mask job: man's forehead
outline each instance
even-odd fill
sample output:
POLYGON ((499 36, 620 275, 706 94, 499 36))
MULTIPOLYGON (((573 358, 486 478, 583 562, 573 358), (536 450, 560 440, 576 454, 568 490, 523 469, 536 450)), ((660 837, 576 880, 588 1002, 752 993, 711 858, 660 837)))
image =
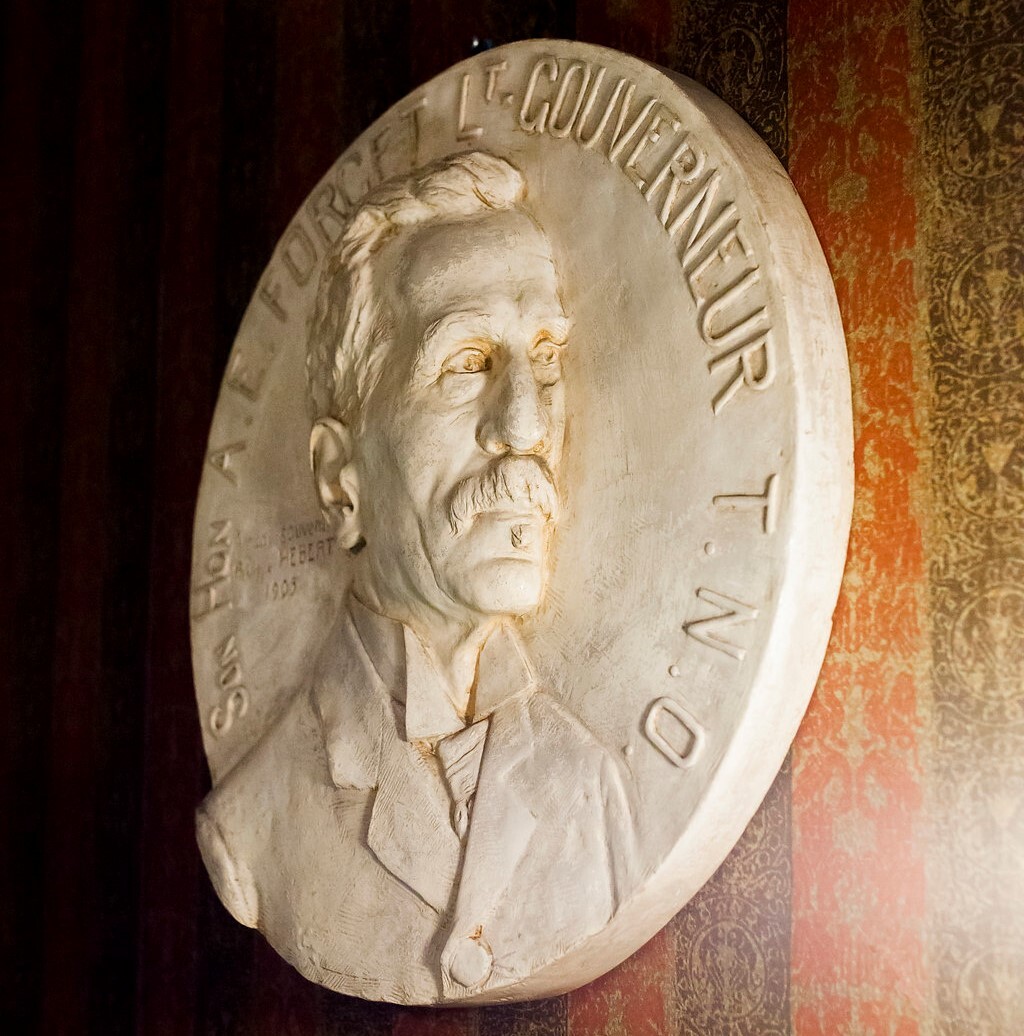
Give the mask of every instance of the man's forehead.
POLYGON ((515 210, 490 213, 469 219, 431 224, 401 235, 390 244, 391 275, 388 279, 399 301, 413 305, 427 318, 429 310, 444 308, 451 304, 463 305, 495 293, 530 295, 543 306, 561 308, 558 298, 558 284, 551 247, 545 235, 526 214, 515 210))

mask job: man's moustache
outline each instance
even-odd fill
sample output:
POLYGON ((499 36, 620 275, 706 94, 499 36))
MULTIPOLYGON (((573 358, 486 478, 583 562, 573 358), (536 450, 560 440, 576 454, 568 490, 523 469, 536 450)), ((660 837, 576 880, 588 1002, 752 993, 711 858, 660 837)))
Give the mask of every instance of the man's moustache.
POLYGON ((547 520, 558 520, 559 501, 553 475, 545 462, 535 456, 505 456, 495 461, 481 473, 466 478, 455 487, 450 498, 448 514, 453 533, 458 535, 467 523, 479 515, 502 510, 536 511, 547 520))

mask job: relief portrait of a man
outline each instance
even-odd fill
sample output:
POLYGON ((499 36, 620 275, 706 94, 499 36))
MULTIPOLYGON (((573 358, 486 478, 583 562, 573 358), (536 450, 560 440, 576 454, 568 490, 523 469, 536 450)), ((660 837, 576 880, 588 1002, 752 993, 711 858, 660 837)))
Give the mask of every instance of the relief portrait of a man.
POLYGON ((516 624, 542 604, 560 507, 559 465, 567 421, 562 361, 575 344, 550 241, 530 213, 527 183, 506 160, 478 150, 448 158, 376 188, 359 205, 323 265, 308 341, 311 469, 320 503, 341 547, 352 553, 352 580, 307 688, 292 699, 258 744, 209 795, 199 811, 199 842, 221 899, 239 921, 259 929, 300 972, 326 986, 374 999, 437 1003, 512 984, 605 926, 633 885, 629 794, 615 757, 538 681, 516 624))

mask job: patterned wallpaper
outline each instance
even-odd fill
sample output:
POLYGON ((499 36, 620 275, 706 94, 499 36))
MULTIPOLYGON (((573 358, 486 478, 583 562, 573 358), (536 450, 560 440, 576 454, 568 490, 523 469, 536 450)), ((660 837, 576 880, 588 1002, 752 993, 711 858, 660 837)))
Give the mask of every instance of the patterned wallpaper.
POLYGON ((917 99, 914 73, 914 12, 898 0, 818 6, 801 0, 790 4, 791 172, 818 231, 834 275, 846 332, 854 387, 856 498, 848 564, 829 651, 814 699, 794 746, 793 843, 794 887, 792 980, 793 1031, 808 1034, 856 1033, 917 1034, 926 1011, 924 764, 928 684, 924 525, 927 517, 926 361, 918 298, 917 99))
POLYGON ((845 0, 608 2, 576 5, 578 38, 625 48, 705 82, 741 112, 786 162, 820 235, 836 284, 848 338, 855 400, 857 499, 848 565, 827 663, 789 760, 745 835, 716 876, 660 935, 616 971, 578 992, 542 1003, 438 1014, 418 1009, 322 1004, 317 1031, 440 1036, 782 1036, 961 1034, 1003 1036, 1024 1032, 1024 276, 1024 90, 1024 6, 1005 0, 845 0))
POLYGON ((352 0, 211 0, 189 5, 152 0, 15 0, 2 11, 5 257, 0 293, 19 388, 0 415, 15 432, 4 475, 11 626, 0 706, 1 948, 12 994, 0 1002, 0 1032, 280 1036, 1018 1036, 1024 1026, 1024 0, 352 0), (313 182, 360 129, 419 82, 465 56, 473 36, 499 43, 527 36, 567 36, 620 48, 702 81, 741 111, 787 165, 817 229, 833 273, 848 339, 854 392, 857 495, 848 564, 826 665, 787 764, 740 843, 710 883, 657 937, 614 972, 565 998, 486 1010, 419 1011, 346 999, 307 983, 217 904, 193 846, 193 812, 206 776, 192 698, 185 603, 195 484, 221 368, 242 311, 277 237, 313 182))
POLYGON ((1024 236, 1024 4, 993 0, 973 5, 969 19, 950 0, 924 0, 918 21, 922 118, 919 143, 920 283, 926 318, 928 437, 933 447, 929 477, 928 608, 931 624, 926 738, 927 894, 928 1014, 937 1033, 1008 1033, 1024 1027, 1024 236))

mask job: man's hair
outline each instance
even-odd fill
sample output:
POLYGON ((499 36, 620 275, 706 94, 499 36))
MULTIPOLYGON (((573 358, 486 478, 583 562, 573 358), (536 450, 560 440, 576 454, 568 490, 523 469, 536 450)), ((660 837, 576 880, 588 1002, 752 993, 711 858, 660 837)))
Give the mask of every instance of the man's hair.
POLYGON ((384 244, 403 231, 435 223, 449 222, 518 207, 526 194, 523 175, 507 161, 485 152, 471 152, 443 158, 409 176, 391 179, 373 190, 352 214, 346 228, 325 259, 308 337, 307 374, 313 421, 329 415, 357 428, 363 407, 382 371, 390 329, 389 318, 374 280, 374 257, 384 244))

